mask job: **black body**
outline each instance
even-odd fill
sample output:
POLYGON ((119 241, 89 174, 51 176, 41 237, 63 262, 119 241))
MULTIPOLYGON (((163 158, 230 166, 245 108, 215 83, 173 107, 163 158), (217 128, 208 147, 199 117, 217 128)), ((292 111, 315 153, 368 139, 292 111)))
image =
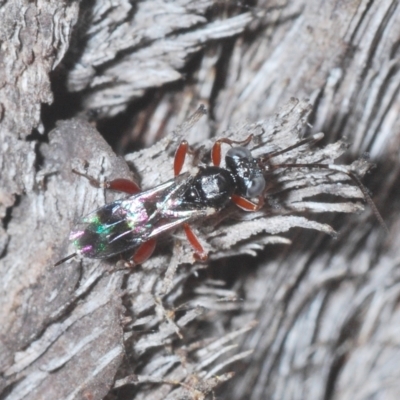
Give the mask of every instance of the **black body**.
POLYGON ((208 217, 218 212, 228 204, 234 194, 250 199, 258 196, 264 191, 265 185, 263 171, 248 149, 241 147, 230 148, 225 158, 226 168, 211 166, 199 168, 195 176, 188 173, 182 174, 156 187, 134 195, 124 200, 120 200, 106 205, 83 218, 71 233, 70 237, 79 253, 89 258, 106 258, 130 250, 138 248, 142 243, 175 229, 184 223, 208 217))

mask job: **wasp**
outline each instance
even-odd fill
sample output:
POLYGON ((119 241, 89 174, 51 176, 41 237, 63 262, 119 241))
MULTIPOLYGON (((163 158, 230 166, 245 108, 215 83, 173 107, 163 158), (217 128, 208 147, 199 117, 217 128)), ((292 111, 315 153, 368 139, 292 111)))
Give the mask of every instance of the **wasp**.
POLYGON ((279 168, 311 168, 328 169, 348 175, 362 191, 366 200, 382 225, 386 227, 367 190, 356 175, 339 165, 325 164, 271 164, 272 158, 306 144, 310 144, 321 139, 324 134, 316 134, 282 150, 275 151, 255 158, 246 146, 252 141, 253 135, 242 141, 236 141, 226 138, 221 138, 214 143, 211 152, 212 166, 198 166, 196 173, 181 173, 187 155, 192 150, 184 139, 179 145, 174 156, 174 178, 151 189, 141 192, 137 184, 124 178, 107 182, 106 188, 126 192, 130 197, 107 204, 82 218, 71 232, 69 237, 77 251, 56 263, 58 265, 77 255, 95 259, 105 259, 129 251, 134 252, 130 262, 134 265, 141 264, 151 256, 155 248, 157 238, 171 233, 181 226, 194 251, 195 259, 203 261, 207 259, 207 254, 190 225, 194 221, 206 219, 218 213, 231 203, 248 212, 258 211, 263 207, 267 184, 268 174, 279 168), (221 166, 222 153, 221 149, 223 143, 231 146, 225 156, 225 167, 221 166))

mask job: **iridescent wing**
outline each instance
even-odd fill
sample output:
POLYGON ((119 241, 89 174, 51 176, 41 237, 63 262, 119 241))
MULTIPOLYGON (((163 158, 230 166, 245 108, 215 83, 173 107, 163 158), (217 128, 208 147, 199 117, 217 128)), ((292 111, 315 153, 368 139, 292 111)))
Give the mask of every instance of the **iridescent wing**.
POLYGON ((187 174, 183 174, 148 191, 141 192, 124 200, 119 200, 104 206, 82 218, 71 233, 70 238, 79 253, 86 257, 103 259, 137 248, 144 242, 176 227, 188 220, 203 214, 202 210, 188 209, 182 206, 181 201, 182 195, 191 183, 191 177, 187 174))
POLYGON ((70 235, 70 239, 76 248, 78 253, 90 258, 106 258, 111 256, 136 247, 141 243, 138 237, 129 234, 130 228, 123 216, 123 211, 120 200, 104 206, 84 217, 76 226, 70 235))

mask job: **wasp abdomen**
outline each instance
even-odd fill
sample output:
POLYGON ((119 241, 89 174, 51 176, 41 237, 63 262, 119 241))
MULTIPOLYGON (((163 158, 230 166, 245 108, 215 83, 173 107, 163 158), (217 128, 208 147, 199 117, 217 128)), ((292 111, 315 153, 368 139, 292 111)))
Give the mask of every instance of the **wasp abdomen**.
POLYGON ((70 240, 72 240, 79 253, 90 258, 106 258, 111 256, 139 246, 142 241, 140 237, 132 227, 125 215, 121 215, 121 211, 120 202, 115 202, 101 208, 85 217, 82 221, 70 235, 70 240))

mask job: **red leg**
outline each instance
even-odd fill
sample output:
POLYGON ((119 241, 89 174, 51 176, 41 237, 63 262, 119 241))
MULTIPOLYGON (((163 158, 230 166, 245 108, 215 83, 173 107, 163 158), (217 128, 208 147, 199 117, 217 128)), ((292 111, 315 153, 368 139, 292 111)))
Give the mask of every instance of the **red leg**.
POLYGON ((120 178, 122 179, 117 179, 105 182, 105 187, 112 190, 117 191, 123 192, 132 195, 140 192, 141 190, 138 184, 137 184, 133 181, 126 179, 120 178))
POLYGON ((249 137, 242 141, 234 141, 230 139, 226 138, 222 138, 216 141, 213 146, 211 153, 212 159, 214 166, 220 166, 221 160, 221 147, 222 143, 225 143, 230 145, 234 144, 243 145, 247 145, 253 138, 253 137, 252 133, 249 137))
POLYGON ((221 149, 222 139, 215 142, 212 148, 211 155, 213 165, 219 167, 221 162, 221 149))
POLYGON ((154 251, 156 245, 156 241, 155 239, 151 239, 140 245, 140 246, 136 251, 132 258, 134 265, 137 265, 141 264, 147 260, 151 256, 154 251))
POLYGON ((174 175, 177 176, 179 175, 182 169, 189 147, 188 143, 186 140, 182 140, 180 144, 175 153, 174 164, 174 175))
POLYGON ((208 257, 208 255, 200 243, 197 237, 190 227, 187 223, 183 223, 183 227, 186 235, 189 242, 193 248, 195 252, 194 257, 195 255, 195 258, 201 261, 206 261, 208 257))
POLYGON ((243 197, 237 195, 233 195, 231 199, 232 199, 233 203, 243 210, 252 212, 260 210, 264 204, 264 198, 265 197, 261 196, 258 197, 259 201, 257 204, 243 197))
POLYGON ((90 176, 74 169, 71 171, 80 176, 82 176, 89 180, 90 184, 96 188, 104 188, 122 192, 129 194, 135 194, 141 191, 139 185, 133 181, 126 179, 120 178, 122 179, 117 179, 109 181, 102 183, 90 176))

